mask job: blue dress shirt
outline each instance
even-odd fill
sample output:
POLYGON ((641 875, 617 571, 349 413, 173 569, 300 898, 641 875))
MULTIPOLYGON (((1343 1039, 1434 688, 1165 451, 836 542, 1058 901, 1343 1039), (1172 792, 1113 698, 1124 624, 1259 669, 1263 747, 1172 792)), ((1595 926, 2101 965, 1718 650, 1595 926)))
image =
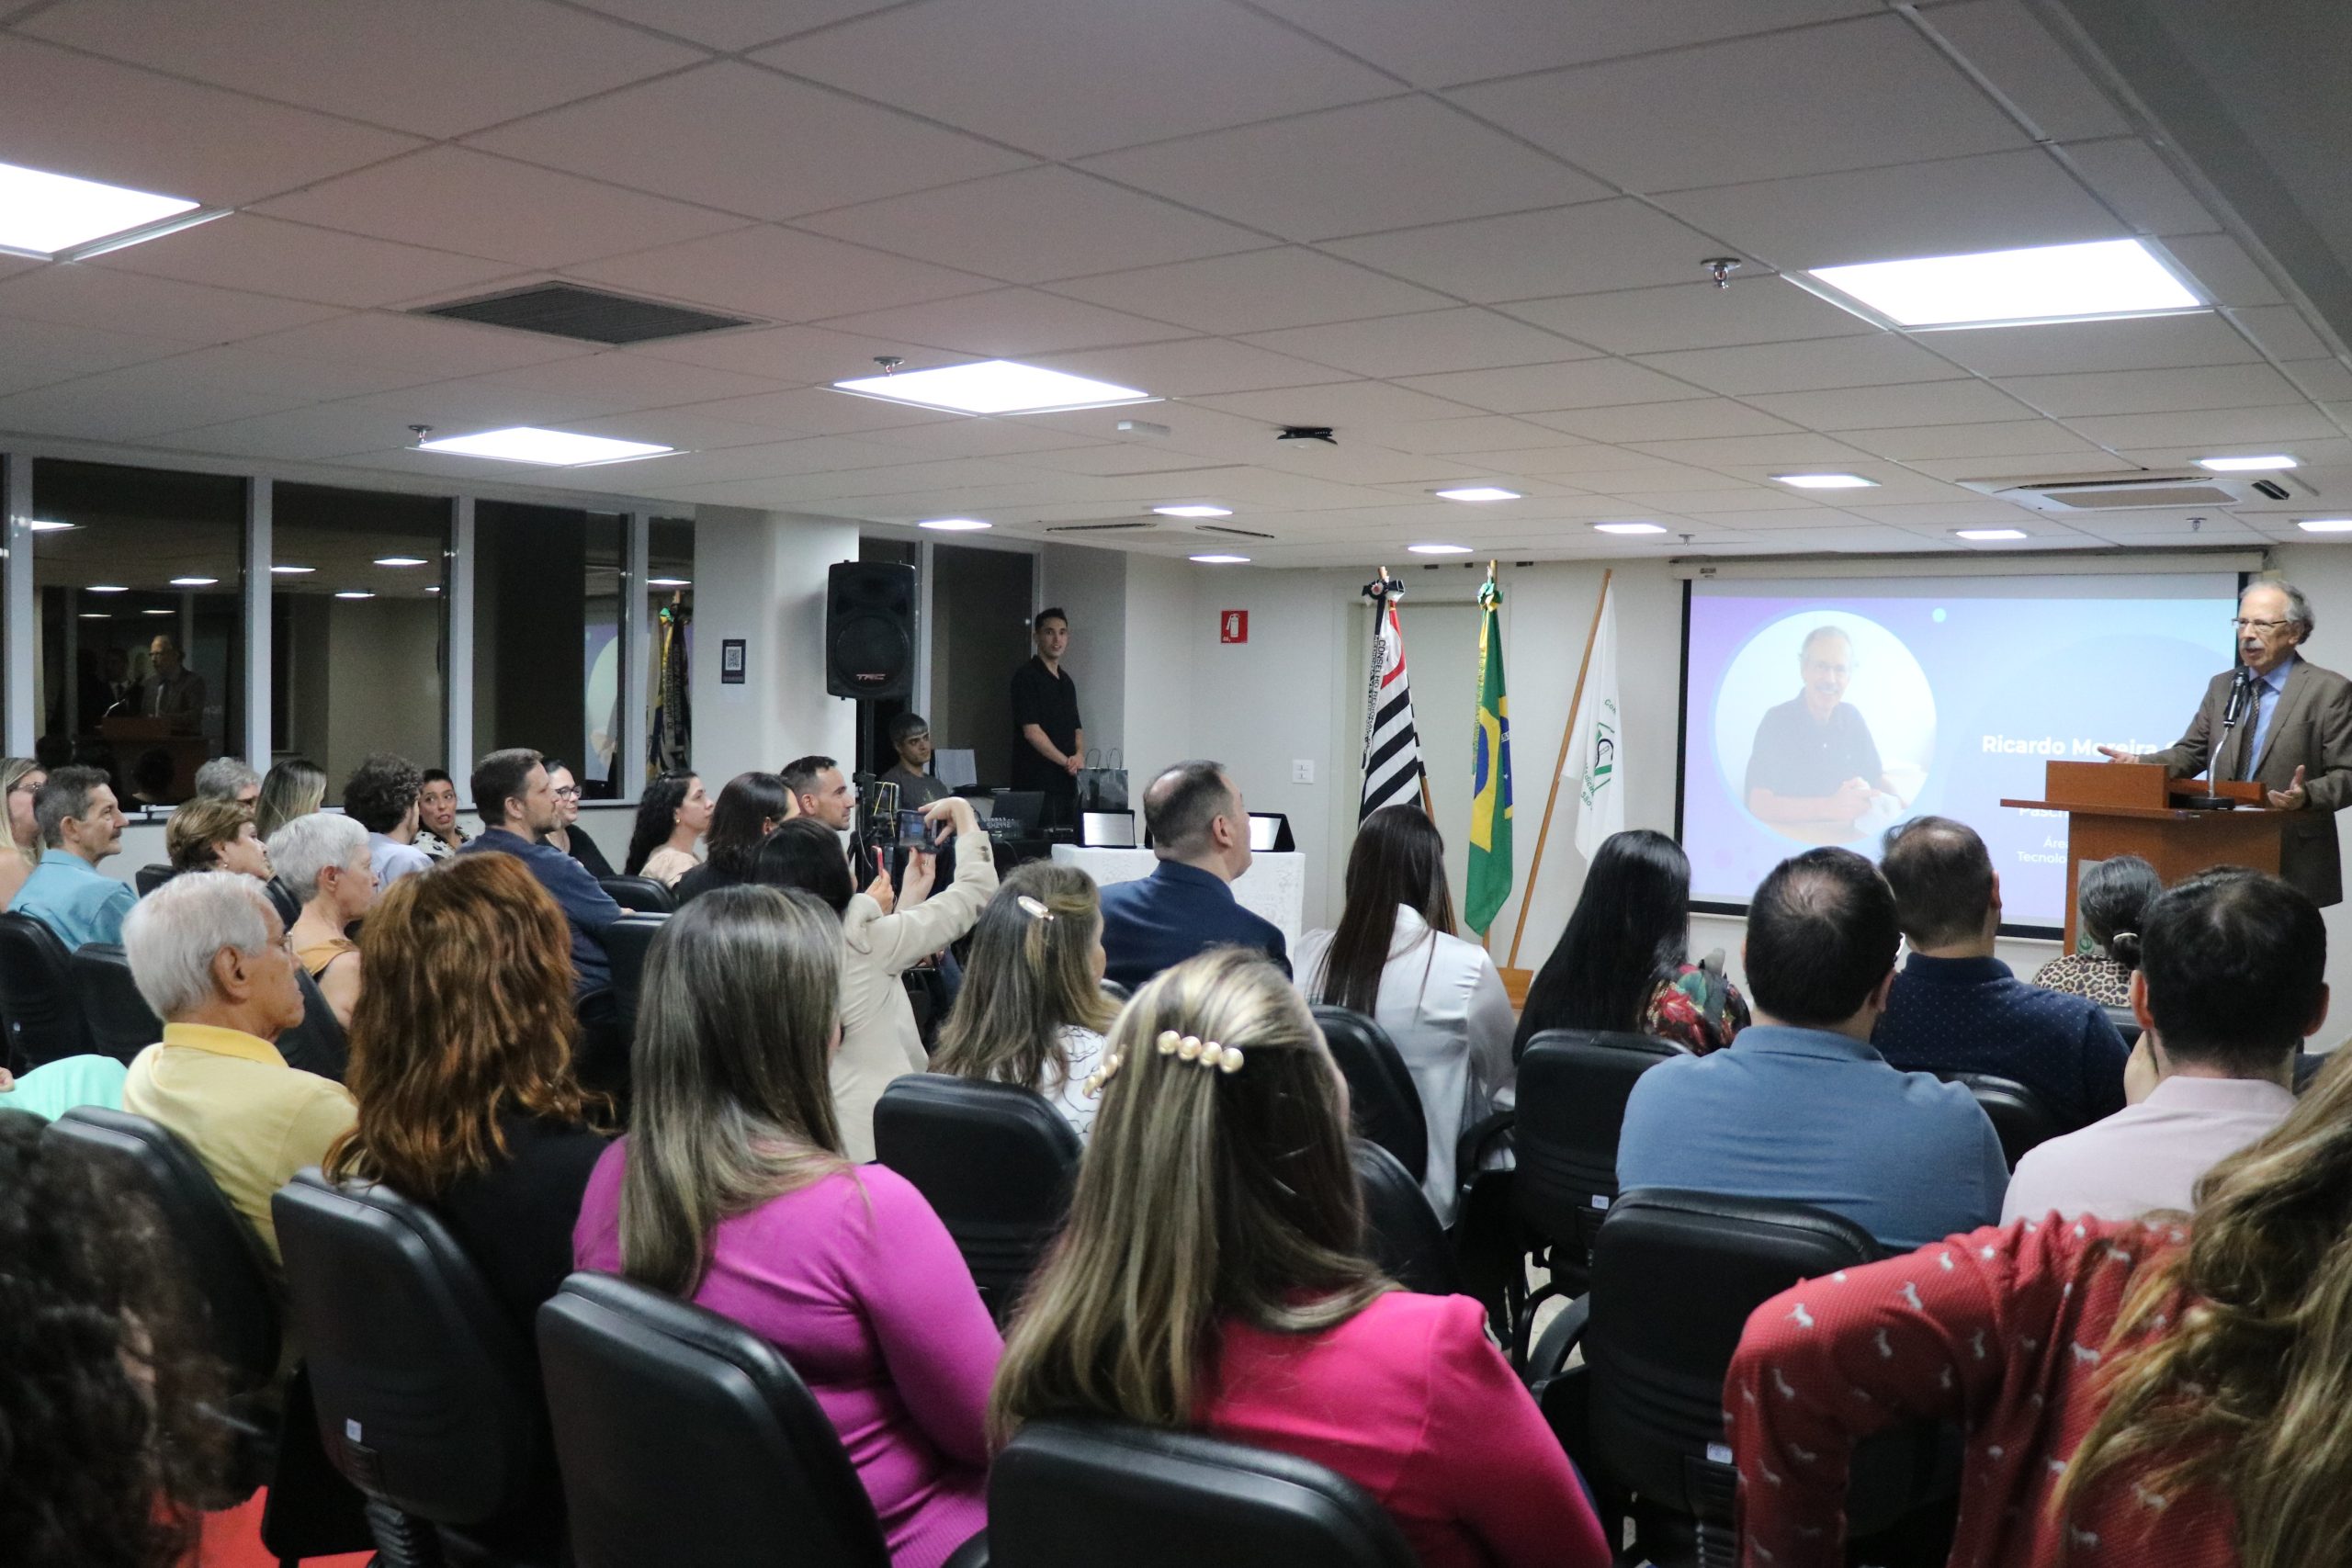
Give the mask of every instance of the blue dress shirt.
POLYGON ((1818 1207, 1855 1221, 1890 1249, 1907 1250, 1997 1221, 2008 1177, 2003 1151, 1990 1122, 1965 1088, 1892 1068, 1871 1046, 1826 1030, 1759 1024, 1743 1030, 1727 1048, 1705 1055, 1670 1057, 1641 1076, 1629 1100, 1617 1156, 1620 1188, 1672 1187, 1737 1197, 1781 1200, 1818 1207))
POLYGON ((601 932, 620 919, 623 910, 578 861, 549 844, 527 840, 503 829, 489 829, 462 846, 456 853, 503 852, 517 857, 564 909, 571 931, 576 994, 606 987, 611 983, 610 963, 601 942, 601 932))
POLYGON ((1995 958, 1934 958, 1913 953, 1895 980, 1887 1010, 1876 1027, 1872 1042, 1888 1063, 1904 1071, 1987 1073, 2019 1082, 2045 1101, 2064 1132, 2071 1132, 2124 1108, 2122 1076, 2129 1052, 2104 1010, 2086 998, 2049 990, 2017 980, 2006 964, 1995 958))
POLYGON ((11 911, 35 916, 50 928, 69 951, 94 943, 120 943, 122 922, 138 899, 132 886, 102 873, 80 856, 62 849, 45 849, 40 861, 9 906, 11 911))
POLYGON ((2271 725, 2284 694, 2289 677, 2298 660, 2290 654, 2270 671, 2256 678, 2254 694, 2255 712, 2248 716, 2252 722, 2250 747, 2244 754, 2245 761, 2239 771, 2242 776, 2250 777, 2262 758, 2271 725))
POLYGON ((1213 874, 1181 863, 1162 860, 1150 877, 1109 885, 1101 893, 1107 977, 1132 988, 1214 945, 1233 944, 1261 949, 1288 976, 1290 971, 1283 935, 1277 926, 1238 905, 1227 883, 1213 874))

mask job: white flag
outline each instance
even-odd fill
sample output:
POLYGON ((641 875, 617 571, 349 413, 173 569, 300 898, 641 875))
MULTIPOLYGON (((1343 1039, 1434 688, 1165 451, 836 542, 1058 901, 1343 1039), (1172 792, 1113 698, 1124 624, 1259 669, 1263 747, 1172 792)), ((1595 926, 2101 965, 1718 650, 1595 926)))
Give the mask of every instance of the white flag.
POLYGON ((1612 584, 1604 594, 1586 682, 1571 721, 1569 760, 1564 778, 1577 787, 1579 808, 1574 843, 1589 863, 1602 840, 1625 827, 1624 793, 1614 592, 1612 584))
POLYGON ((1387 805, 1419 805, 1423 770, 1410 696, 1397 601, 1402 595, 1401 588, 1378 599, 1366 689, 1366 720, 1359 821, 1387 805))

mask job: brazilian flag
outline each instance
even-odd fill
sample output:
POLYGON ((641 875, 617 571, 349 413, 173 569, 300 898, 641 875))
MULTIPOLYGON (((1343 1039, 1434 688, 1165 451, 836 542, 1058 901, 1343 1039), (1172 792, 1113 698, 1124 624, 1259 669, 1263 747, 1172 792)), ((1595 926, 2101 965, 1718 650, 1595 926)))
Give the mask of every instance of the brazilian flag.
POLYGON ((1473 773, 1474 786, 1465 903, 1466 921, 1473 931, 1487 931, 1510 893, 1514 875, 1511 829, 1513 812, 1508 708, 1498 613, 1502 597, 1491 563, 1488 577, 1478 594, 1483 610, 1479 640, 1480 671, 1473 773))

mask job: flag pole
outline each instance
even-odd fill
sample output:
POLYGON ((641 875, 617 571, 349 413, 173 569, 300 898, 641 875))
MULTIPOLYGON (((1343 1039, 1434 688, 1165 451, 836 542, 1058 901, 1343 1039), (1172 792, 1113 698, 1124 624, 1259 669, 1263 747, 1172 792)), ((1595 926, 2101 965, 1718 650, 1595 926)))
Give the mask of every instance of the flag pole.
POLYGON ((1573 737, 1573 729, 1614 570, 1605 568, 1594 615, 1564 724, 1563 736, 1549 790, 1526 888, 1521 897, 1512 942, 1504 969, 1514 970, 1528 914, 1532 902, 1556 799, 1573 737))

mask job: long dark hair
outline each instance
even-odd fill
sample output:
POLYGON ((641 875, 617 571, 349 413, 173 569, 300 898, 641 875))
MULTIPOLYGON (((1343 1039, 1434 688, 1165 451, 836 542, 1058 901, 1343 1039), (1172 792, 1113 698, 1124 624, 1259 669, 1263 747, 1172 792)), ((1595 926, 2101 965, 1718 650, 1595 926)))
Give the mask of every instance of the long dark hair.
POLYGON ((1370 1016, 1374 1011, 1382 976, 1389 958, 1398 906, 1411 907, 1434 931, 1455 935, 1455 920, 1446 880, 1442 834, 1417 806, 1389 806, 1375 811, 1360 825, 1346 867, 1343 914, 1310 988, 1317 999, 1370 1016))
POLYGON ((786 815, 787 789, 782 778, 772 772, 745 772, 729 780, 718 795, 706 837, 707 864, 716 874, 739 881, 749 879, 753 858, 772 824, 783 821, 786 815))
POLYGON ((624 863, 623 874, 639 875, 651 852, 664 843, 675 829, 677 813, 691 786, 692 774, 666 773, 649 782, 645 788, 624 863))
POLYGON ((1688 957, 1690 866, 1684 852, 1672 839, 1648 829, 1614 833, 1601 844, 1591 863, 1578 902, 1559 942, 1531 985, 1514 1043, 1515 1054, 1536 1033, 1551 1028, 1635 1031, 1657 984, 1674 976, 1688 957))
POLYGON ((2110 857, 2085 871, 2078 894, 2078 912, 2086 935, 2096 946, 2128 970, 2139 968, 2141 959, 2141 929, 2148 908, 2165 890, 2152 865, 2140 856, 2127 854, 2110 857))
POLYGON ((752 862, 751 879, 756 885, 810 892, 839 915, 843 914, 855 889, 837 832, 813 818, 800 817, 782 823, 764 840, 752 862))

